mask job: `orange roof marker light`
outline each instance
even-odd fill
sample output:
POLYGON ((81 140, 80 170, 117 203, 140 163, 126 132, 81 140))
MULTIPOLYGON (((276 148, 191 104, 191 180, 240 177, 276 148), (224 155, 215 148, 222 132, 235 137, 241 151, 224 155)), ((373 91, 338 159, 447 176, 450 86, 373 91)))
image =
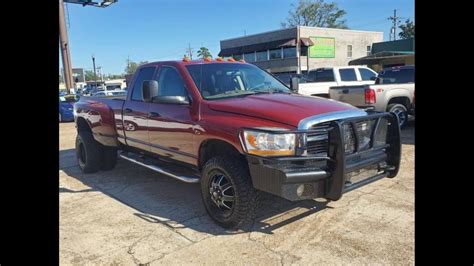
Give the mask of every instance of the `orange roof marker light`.
POLYGON ((222 57, 218 57, 217 56, 216 61, 222 62, 223 60, 223 58, 222 57))
POLYGON ((228 58, 227 62, 228 61, 230 62, 234 62, 237 61, 233 58, 228 58))
POLYGON ((206 62, 210 62, 213 60, 209 57, 205 57, 204 60, 206 62))
POLYGON ((190 59, 189 58, 185 56, 186 57, 183 57, 182 61, 185 62, 190 62, 190 59))

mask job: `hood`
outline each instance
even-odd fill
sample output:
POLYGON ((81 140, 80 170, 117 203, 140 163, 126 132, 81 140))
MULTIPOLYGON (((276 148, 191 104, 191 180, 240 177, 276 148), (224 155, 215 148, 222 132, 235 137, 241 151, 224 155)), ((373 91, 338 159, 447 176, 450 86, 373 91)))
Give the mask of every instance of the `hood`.
POLYGON ((238 114, 260 118, 286 124, 297 127, 299 122, 303 119, 310 116, 338 111, 359 109, 351 105, 333 100, 319 97, 313 97, 294 94, 284 94, 276 93, 274 94, 261 94, 235 98, 222 99, 213 101, 209 101, 209 108, 213 110, 238 114))

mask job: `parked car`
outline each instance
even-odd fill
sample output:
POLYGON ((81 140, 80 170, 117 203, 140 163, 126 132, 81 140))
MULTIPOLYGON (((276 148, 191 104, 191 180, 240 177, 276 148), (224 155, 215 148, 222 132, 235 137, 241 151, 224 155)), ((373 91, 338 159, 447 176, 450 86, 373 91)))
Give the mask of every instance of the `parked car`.
POLYGON ((94 94, 93 95, 94 97, 107 96, 125 96, 127 93, 127 91, 123 90, 114 90, 110 91, 101 91, 94 94))
POLYGON ((353 86, 331 87, 330 92, 330 98, 353 105, 357 107, 364 108, 372 107, 377 111, 384 111, 396 113, 399 121, 400 127, 404 127, 407 123, 408 119, 408 115, 415 115, 415 66, 409 65, 389 68, 382 70, 378 76, 374 85, 364 86, 353 86))
POLYGON ((273 75, 286 85, 289 86, 290 86, 292 76, 293 77, 297 77, 299 81, 299 84, 303 83, 310 82, 307 77, 306 75, 293 73, 273 73, 273 75))
POLYGON ((59 122, 72 121, 74 120, 73 109, 73 105, 76 100, 77 99, 69 97, 63 96, 59 96, 59 122))
POLYGON ((371 69, 363 66, 345 66, 341 67, 329 67, 313 69, 308 72, 307 78, 307 82, 299 84, 298 93, 310 96, 314 96, 329 97, 329 88, 335 86, 359 85, 368 84, 374 84, 377 76, 377 73, 371 69))
POLYGON ((84 97, 74 105, 77 126, 76 153, 79 167, 85 174, 115 168, 118 150, 121 158, 168 176, 189 183, 200 183, 202 200, 207 212, 216 223, 226 228, 242 228, 251 223, 254 217, 260 191, 270 193, 292 201, 317 198, 337 200, 346 192, 385 177, 394 178, 398 173, 401 151, 399 126, 395 114, 367 112, 347 104, 322 98, 299 95, 264 70, 245 62, 227 62, 222 59, 213 60, 156 62, 139 66, 132 79, 127 96, 122 99, 114 99, 106 97, 84 97), (99 123, 91 122, 91 112, 99 123))

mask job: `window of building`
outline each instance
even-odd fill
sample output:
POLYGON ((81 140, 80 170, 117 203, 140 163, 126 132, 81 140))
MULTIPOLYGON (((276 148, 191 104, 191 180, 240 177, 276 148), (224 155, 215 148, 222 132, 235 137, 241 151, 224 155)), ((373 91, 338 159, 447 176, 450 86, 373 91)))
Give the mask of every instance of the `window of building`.
POLYGON ((359 70, 362 80, 366 81, 371 80, 375 77, 378 75, 374 72, 369 70, 370 69, 363 68, 359 68, 359 70))
POLYGON ((239 54, 237 55, 233 55, 233 58, 236 60, 241 60, 243 58, 242 55, 243 54, 239 54))
POLYGON ((340 75, 341 81, 357 81, 357 77, 355 71, 355 69, 351 68, 347 68, 349 69, 339 69, 339 73, 340 75))
POLYGON ((270 60, 277 59, 281 59, 282 57, 282 49, 280 48, 276 49, 269 50, 270 58, 270 60))
POLYGON ((368 57, 371 53, 371 46, 369 46, 371 45, 367 46, 367 55, 368 57))
POLYGON ((256 60, 255 56, 255 52, 250 52, 252 53, 245 53, 244 56, 244 60, 247 62, 255 62, 256 60))
POLYGON ((286 47, 288 48, 283 48, 283 58, 292 58, 296 57, 296 47, 286 47))
POLYGON ((268 59, 268 53, 265 49, 265 51, 260 51, 256 52, 256 61, 267 61, 268 59))
POLYGON ((352 45, 347 45, 347 56, 348 58, 352 58, 352 45))
POLYGON ((155 69, 155 67, 146 67, 140 69, 137 77, 134 84, 133 89, 132 96, 132 100, 139 101, 143 101, 142 92, 142 87, 143 81, 148 80, 152 80, 155 69))
POLYGON ((175 68, 171 67, 165 67, 160 68, 158 81, 159 87, 159 91, 158 89, 159 96, 185 96, 187 95, 183 80, 181 76, 175 68))

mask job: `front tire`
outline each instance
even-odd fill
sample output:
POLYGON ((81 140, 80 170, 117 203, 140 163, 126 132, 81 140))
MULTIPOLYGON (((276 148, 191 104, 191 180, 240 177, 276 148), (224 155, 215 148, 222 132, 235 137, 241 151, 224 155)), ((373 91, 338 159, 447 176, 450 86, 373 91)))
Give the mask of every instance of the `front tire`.
POLYGON ((79 167, 83 173, 92 173, 97 172, 100 168, 101 161, 102 157, 102 152, 100 144, 96 142, 91 133, 86 131, 79 131, 76 137, 76 156, 79 167))
POLYGON ((207 161, 202 169, 201 186, 202 198, 207 212, 216 223, 225 228, 232 229, 241 229, 251 225, 255 217, 258 200, 258 193, 253 187, 247 165, 242 159, 230 157, 214 157, 207 161))
POLYGON ((406 107, 404 105, 400 104, 389 104, 386 111, 394 113, 398 118, 400 128, 401 128, 405 127, 408 121, 408 111, 406 107))

